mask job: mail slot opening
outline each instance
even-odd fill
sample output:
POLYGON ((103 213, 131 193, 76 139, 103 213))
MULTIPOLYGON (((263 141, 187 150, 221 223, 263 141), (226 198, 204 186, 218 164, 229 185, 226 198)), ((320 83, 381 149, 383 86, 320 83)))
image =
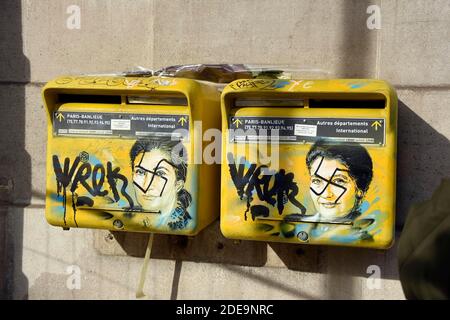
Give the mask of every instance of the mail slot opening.
POLYGON ((236 98, 234 101, 234 106, 237 107, 292 107, 296 108, 300 107, 304 107, 304 99, 296 98, 288 98, 290 97, 282 98, 284 97, 266 98, 251 97, 247 98, 236 98))
MULTIPOLYGON (((256 221, 260 222, 269 221, 279 222, 292 223, 303 223, 314 224, 319 222, 318 220, 309 219, 306 217, 300 214, 291 214, 289 215, 288 215, 282 219, 277 219, 261 217, 253 217, 255 222, 256 221)), ((324 225, 330 224, 328 225, 353 225, 353 221, 349 220, 337 221, 330 220, 328 221, 323 219, 319 221, 320 223, 324 225)))
POLYGON ((127 96, 127 103, 135 105, 162 105, 183 106, 188 106, 188 101, 186 97, 182 95, 166 96, 144 96, 134 95, 132 96, 127 96))
POLYGON ((57 101, 62 104, 65 103, 84 103, 105 104, 121 104, 121 95, 94 95, 72 94, 57 94, 57 101))
POLYGON ((340 108, 363 109, 384 109, 387 102, 383 99, 375 100, 363 100, 357 99, 359 100, 341 99, 309 99, 309 108, 340 108))

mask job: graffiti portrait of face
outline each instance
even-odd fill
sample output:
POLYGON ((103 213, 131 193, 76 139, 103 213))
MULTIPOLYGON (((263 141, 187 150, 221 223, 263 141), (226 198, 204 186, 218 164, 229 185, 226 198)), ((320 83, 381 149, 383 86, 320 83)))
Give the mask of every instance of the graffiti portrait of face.
POLYGON ((143 152, 137 155, 134 163, 133 178, 133 183, 136 194, 136 199, 138 203, 144 211, 158 212, 162 214, 169 214, 177 207, 177 193, 183 188, 183 181, 176 181, 176 175, 175 168, 170 161, 170 157, 159 149, 154 149, 148 152, 143 152))
POLYGON ((313 200, 315 208, 320 215, 320 219, 331 220, 344 217, 351 213, 357 203, 357 196, 358 190, 355 181, 349 174, 348 168, 338 160, 334 159, 327 159, 323 157, 318 157, 311 166, 310 194, 313 200))

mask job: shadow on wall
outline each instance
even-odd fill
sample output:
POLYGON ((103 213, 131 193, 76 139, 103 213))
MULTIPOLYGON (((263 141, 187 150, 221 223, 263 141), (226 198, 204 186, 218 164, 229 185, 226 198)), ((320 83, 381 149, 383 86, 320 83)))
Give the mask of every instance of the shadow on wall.
POLYGON ((15 287, 23 288, 24 295, 15 298, 27 298, 28 281, 22 272, 23 226, 24 207, 30 203, 31 195, 31 159, 25 148, 25 87, 30 78, 30 70, 28 60, 23 53, 21 1, 8 1, 2 4, 2 19, 0 19, 0 42, 2 46, 0 53, 0 59, 2 63, 0 67, 0 162, 0 298, 12 300, 15 287))
POLYGON ((377 31, 368 29, 367 26, 367 20, 369 16, 366 9, 375 1, 363 0, 347 0, 343 2, 341 7, 343 20, 342 37, 340 46, 341 50, 338 52, 330 52, 330 54, 340 55, 340 63, 337 72, 337 77, 344 78, 374 78, 376 50, 376 41, 377 31))
MULTIPOLYGON (((220 263, 259 267, 264 266, 267 260, 267 255, 266 244, 262 242, 232 240, 226 238, 221 234, 219 221, 218 219, 194 237, 190 237, 173 235, 155 234, 153 244, 151 258, 162 259, 170 259, 188 261, 214 263, 220 263)), ((139 257, 144 257, 149 234, 122 232, 112 232, 111 234, 127 255, 139 257)), ((96 241, 101 240, 97 238, 96 241)))
POLYGON ((441 179, 450 176, 450 143, 448 139, 430 126, 427 122, 422 119, 404 103, 399 100, 399 116, 398 148, 397 189, 397 227, 401 229, 406 219, 407 214, 413 203, 417 203, 430 198, 434 190, 439 186, 441 179))

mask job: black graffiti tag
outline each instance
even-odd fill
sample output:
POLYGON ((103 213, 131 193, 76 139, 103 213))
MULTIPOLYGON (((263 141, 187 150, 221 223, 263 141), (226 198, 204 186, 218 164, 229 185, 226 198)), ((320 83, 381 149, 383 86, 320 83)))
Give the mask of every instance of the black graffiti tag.
POLYGON ((256 168, 256 164, 251 164, 245 175, 244 174, 245 165, 244 164, 245 158, 242 157, 238 169, 236 167, 232 154, 229 153, 227 156, 228 158, 229 168, 231 177, 240 198, 242 201, 245 191, 245 187, 249 182, 256 168))
POLYGON ((93 197, 108 195, 108 190, 102 190, 105 182, 105 176, 113 195, 114 201, 119 202, 121 195, 128 201, 130 209, 134 205, 133 201, 126 191, 128 184, 128 179, 123 175, 119 173, 120 168, 112 168, 111 162, 107 162, 106 170, 102 164, 96 164, 93 169, 91 164, 87 162, 80 165, 80 157, 76 157, 70 166, 70 158, 66 157, 64 160, 64 168, 62 168, 58 156, 53 155, 53 168, 55 173, 57 186, 57 194, 59 198, 62 190, 63 196, 64 218, 64 223, 66 226, 66 210, 67 188, 71 185, 69 190, 72 194, 72 206, 74 213, 74 220, 77 227, 76 216, 76 210, 77 206, 84 205, 93 206, 94 202, 91 198, 85 196, 81 197, 75 197, 75 192, 80 185, 93 197), (122 186, 120 190, 120 195, 117 186, 118 180, 122 181, 122 186), (91 185, 88 183, 90 177, 91 179, 91 185))
POLYGON ((57 156, 54 155, 52 159, 53 161, 53 166, 56 177, 57 187, 57 194, 59 198, 61 191, 63 192, 63 199, 64 215, 63 217, 65 226, 66 224, 66 200, 67 188, 71 181, 77 167, 80 161, 80 157, 76 157, 71 167, 70 166, 70 159, 65 157, 64 164, 64 171, 62 170, 60 162, 57 156))
MULTIPOLYGON (((267 174, 262 174, 263 169, 268 169, 267 166, 258 166, 252 163, 244 174, 245 164, 245 157, 241 157, 237 166, 231 153, 226 156, 228 157, 229 169, 232 180, 237 190, 237 192, 241 200, 246 196, 247 204, 247 208, 244 215, 245 220, 247 220, 247 214, 250 209, 251 203, 253 199, 252 195, 254 190, 259 199, 266 202, 272 206, 276 206, 279 214, 282 214, 286 203, 290 202, 295 206, 301 210, 302 214, 306 213, 306 209, 296 198, 299 192, 299 188, 294 180, 294 173, 288 173, 283 169, 281 169, 273 175, 267 174), (273 185, 270 184, 273 179, 273 185)), ((252 217, 254 221, 253 213, 252 217)))

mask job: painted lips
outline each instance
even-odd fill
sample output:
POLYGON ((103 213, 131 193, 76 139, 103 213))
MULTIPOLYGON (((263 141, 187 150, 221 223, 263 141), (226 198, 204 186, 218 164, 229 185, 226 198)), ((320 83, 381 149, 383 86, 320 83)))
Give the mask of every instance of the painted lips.
POLYGON ((157 197, 155 196, 151 196, 145 195, 142 197, 146 200, 152 201, 153 200, 157 197))
POLYGON ((329 202, 325 203, 320 203, 320 205, 328 209, 330 209, 335 208, 338 204, 339 206, 339 203, 329 202))

